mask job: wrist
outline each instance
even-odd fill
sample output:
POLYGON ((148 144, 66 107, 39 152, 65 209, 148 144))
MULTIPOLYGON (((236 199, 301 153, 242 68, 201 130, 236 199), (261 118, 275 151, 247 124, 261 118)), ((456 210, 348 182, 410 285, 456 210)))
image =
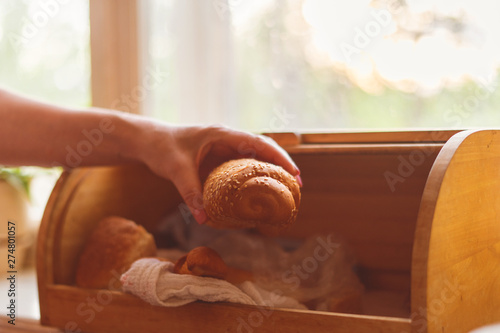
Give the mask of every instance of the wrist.
POLYGON ((165 146, 165 141, 169 139, 170 132, 165 129, 165 125, 142 116, 129 114, 119 114, 117 121, 117 127, 115 132, 119 154, 125 159, 137 163, 142 163, 154 170, 156 166, 153 165, 158 156, 158 147, 165 146))
POLYGON ((120 159, 131 162, 143 162, 141 159, 141 151, 145 136, 144 121, 140 116, 133 115, 120 112, 113 112, 113 114, 108 117, 103 118, 100 122, 109 123, 110 134, 111 140, 114 144, 115 152, 120 159))

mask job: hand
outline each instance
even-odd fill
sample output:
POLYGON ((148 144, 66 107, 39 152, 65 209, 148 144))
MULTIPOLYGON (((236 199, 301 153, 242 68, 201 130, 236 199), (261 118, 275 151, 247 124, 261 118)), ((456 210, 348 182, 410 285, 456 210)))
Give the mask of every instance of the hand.
POLYGON ((155 173, 172 181, 176 187, 198 223, 205 223, 207 218, 203 208, 202 187, 200 179, 204 179, 213 168, 225 161, 236 158, 250 157, 269 162, 281 166, 296 178, 301 185, 300 171, 287 153, 270 138, 217 126, 207 127, 194 126, 190 127, 174 127, 162 124, 158 124, 153 131, 148 131, 144 140, 146 148, 143 154, 143 161, 155 173), (158 152, 165 152, 163 155, 158 152))

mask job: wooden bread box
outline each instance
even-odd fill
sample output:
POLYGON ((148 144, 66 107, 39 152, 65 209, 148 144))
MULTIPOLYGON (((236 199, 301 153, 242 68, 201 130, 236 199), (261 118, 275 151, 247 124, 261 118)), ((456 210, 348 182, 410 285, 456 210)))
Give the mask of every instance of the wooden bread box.
POLYGON ((68 332, 333 332, 455 333, 466 332, 483 325, 500 321, 500 130, 474 130, 470 131, 428 131, 300 134, 286 133, 268 134, 289 152, 299 167, 304 184, 298 220, 285 236, 292 238, 335 232, 345 238, 357 258, 359 276, 366 289, 366 312, 359 314, 261 308, 253 306, 197 302, 177 308, 154 307, 131 295, 114 290, 87 290, 75 286, 75 271, 78 258, 87 237, 100 219, 110 215, 118 215, 134 220, 152 232, 163 215, 180 208, 181 198, 171 183, 157 177, 143 167, 134 165, 115 167, 79 168, 62 174, 47 204, 38 239, 37 270, 42 324, 61 328, 68 332))

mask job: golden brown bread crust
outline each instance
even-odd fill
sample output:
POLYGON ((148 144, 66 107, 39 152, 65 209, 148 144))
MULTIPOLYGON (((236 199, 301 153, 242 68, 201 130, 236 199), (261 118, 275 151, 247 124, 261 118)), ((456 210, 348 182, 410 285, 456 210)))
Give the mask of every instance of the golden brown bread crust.
POLYGON ((201 246, 193 249, 186 255, 180 258, 176 263, 174 267, 174 272, 178 274, 185 274, 223 279, 227 273, 228 268, 220 256, 213 250, 205 246, 201 246))
POLYGON ((256 228, 265 233, 274 233, 291 225, 296 219, 300 202, 300 189, 296 179, 281 167, 272 164, 251 159, 239 159, 227 162, 214 169, 205 181, 203 193, 204 205, 208 218, 207 225, 217 228, 256 228))
POLYGON ((225 280, 231 283, 236 284, 241 283, 248 280, 253 281, 253 276, 251 272, 227 266, 217 252, 210 248, 204 246, 200 246, 193 249, 186 255, 178 259, 174 267, 174 273, 181 274, 185 274, 206 277, 211 277, 225 280))
POLYGON ((87 241, 79 260, 76 276, 76 284, 81 287, 88 288, 106 288, 131 266, 133 262, 141 258, 155 256, 157 249, 152 235, 147 232, 142 226, 138 225, 132 221, 119 217, 108 217, 99 222, 87 241))

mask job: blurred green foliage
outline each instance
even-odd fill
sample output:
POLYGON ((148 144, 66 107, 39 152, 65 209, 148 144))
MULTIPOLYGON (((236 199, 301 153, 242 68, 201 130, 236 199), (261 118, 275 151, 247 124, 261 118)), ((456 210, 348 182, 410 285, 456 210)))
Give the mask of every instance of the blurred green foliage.
POLYGON ((4 168, 0 167, 0 180, 4 180, 8 182, 12 185, 25 191, 28 197, 30 197, 30 183, 34 175, 29 172, 23 171, 23 168, 4 168))

